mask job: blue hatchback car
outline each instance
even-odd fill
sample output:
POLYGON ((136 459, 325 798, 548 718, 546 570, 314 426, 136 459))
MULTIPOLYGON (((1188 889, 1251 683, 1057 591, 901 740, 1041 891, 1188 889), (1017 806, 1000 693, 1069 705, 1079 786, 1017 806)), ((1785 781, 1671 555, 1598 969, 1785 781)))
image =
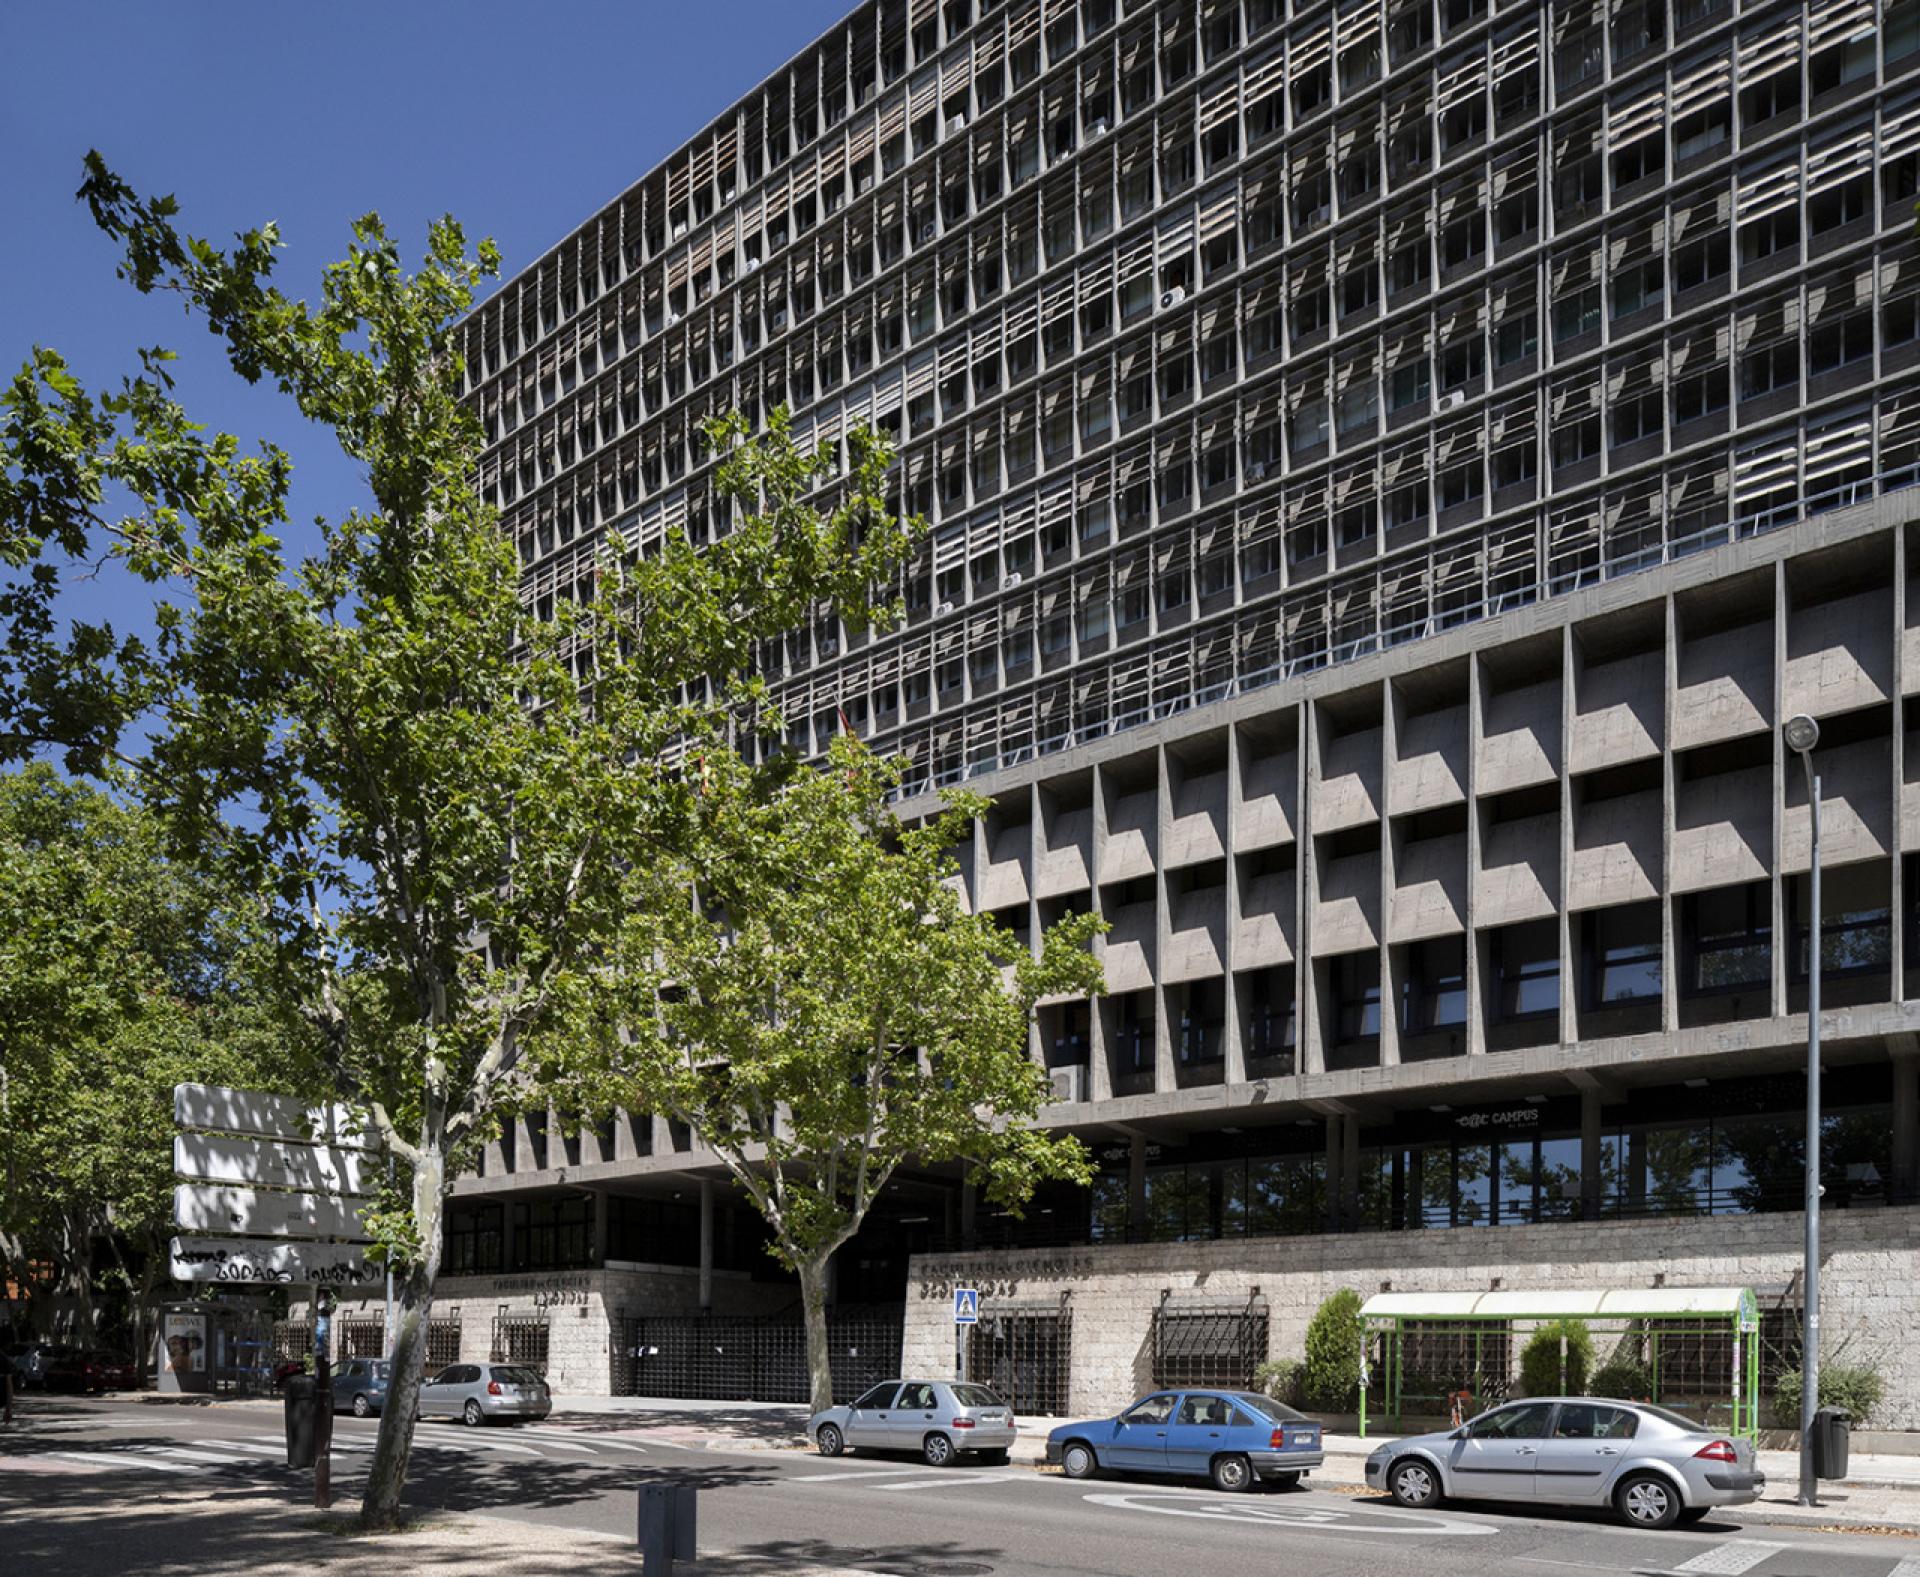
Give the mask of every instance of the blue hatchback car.
POLYGON ((1246 1490, 1262 1480, 1290 1488, 1324 1460, 1321 1424, 1263 1395, 1237 1390, 1164 1390, 1142 1398, 1114 1417, 1059 1426, 1048 1434, 1047 1462, 1061 1466, 1069 1478, 1083 1479, 1103 1470, 1207 1476, 1222 1491, 1246 1490))

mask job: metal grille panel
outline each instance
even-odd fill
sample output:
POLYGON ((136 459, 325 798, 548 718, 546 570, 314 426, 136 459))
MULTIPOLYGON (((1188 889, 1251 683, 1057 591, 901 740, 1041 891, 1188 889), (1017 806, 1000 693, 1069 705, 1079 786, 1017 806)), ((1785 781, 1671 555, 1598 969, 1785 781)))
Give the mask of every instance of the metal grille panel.
POLYGON ((338 1331, 336 1360, 360 1358, 378 1358, 384 1356, 386 1348, 385 1324, 383 1319, 367 1318, 344 1318, 336 1322, 338 1331))
POLYGON ((1249 1307, 1229 1310, 1156 1310, 1153 1327, 1153 1382, 1156 1387, 1196 1385, 1243 1389, 1252 1385, 1254 1370, 1267 1357, 1269 1316, 1265 1308, 1249 1307))
POLYGON ((313 1336, 311 1322, 303 1320, 281 1320, 274 1322, 272 1336, 273 1352, 278 1359, 290 1361, 302 1359, 313 1351, 313 1336))
MULTIPOLYGON (((628 1395, 674 1398, 804 1403, 810 1399, 804 1325, 798 1317, 680 1316, 629 1318, 613 1377, 628 1395)), ((900 1374, 904 1319, 899 1315, 861 1312, 828 1317, 834 1398, 847 1401, 877 1382, 900 1374)))
POLYGON ((542 1375, 546 1373, 549 1352, 550 1326, 545 1316, 503 1316, 494 1319, 491 1348, 491 1360, 497 1362, 508 1362, 532 1368, 542 1375))
POLYGON ((1019 1414, 1062 1417, 1068 1410, 1072 1324, 1071 1310, 987 1314, 969 1333, 969 1379, 988 1385, 1019 1414))
POLYGON ((459 1318, 429 1320, 426 1365, 429 1373, 447 1365, 459 1361, 461 1346, 462 1327, 459 1318))

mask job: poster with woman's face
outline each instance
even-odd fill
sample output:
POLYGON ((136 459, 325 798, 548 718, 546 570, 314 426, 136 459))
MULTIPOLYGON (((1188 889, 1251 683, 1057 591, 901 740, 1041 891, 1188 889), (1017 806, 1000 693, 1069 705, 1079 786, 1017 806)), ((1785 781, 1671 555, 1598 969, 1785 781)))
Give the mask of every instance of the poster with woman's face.
POLYGON ((164 1316, 163 1335, 167 1351, 169 1368, 176 1374, 203 1373, 206 1368, 206 1320, 204 1315, 171 1313, 164 1316))

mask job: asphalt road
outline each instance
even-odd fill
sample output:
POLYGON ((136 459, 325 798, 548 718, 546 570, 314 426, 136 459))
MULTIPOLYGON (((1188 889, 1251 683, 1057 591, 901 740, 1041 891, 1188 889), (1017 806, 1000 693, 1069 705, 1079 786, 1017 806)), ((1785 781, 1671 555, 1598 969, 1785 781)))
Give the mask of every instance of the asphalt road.
MULTIPOLYGON (((1104 1577, 1236 1577, 1276 1569, 1341 1577, 1484 1577, 1488 1569, 1547 1577, 1587 1574, 1750 1574, 1754 1577, 1920 1577, 1920 1540, 1791 1529, 1715 1518, 1691 1530, 1652 1535, 1615 1526, 1599 1513, 1448 1509, 1413 1515, 1381 1500, 1325 1487, 1226 1496, 1175 1480, 1108 1479, 1079 1484, 1020 1465, 931 1470, 903 1458, 820 1458, 797 1450, 753 1449, 715 1441, 697 1421, 663 1425, 605 1416, 475 1430, 437 1421, 418 1427, 409 1496, 416 1504, 632 1538, 637 1485, 664 1478, 700 1485, 700 1548, 754 1551, 769 1567, 806 1561, 904 1577, 1013 1577, 1017 1574, 1100 1574, 1104 1577)), ((34 1402, 22 1410, 23 1426, 0 1435, 0 1515, 30 1530, 33 1506, 72 1508, 136 1495, 164 1502, 171 1485, 282 1487, 291 1499, 310 1496, 311 1476, 284 1468, 278 1412, 256 1406, 177 1408, 119 1402, 34 1402)), ((335 1494, 357 1497, 377 1425, 340 1417, 335 1431, 335 1494)), ((57 1551, 29 1549, 28 1569, 58 1577, 57 1551)), ((140 1551, 128 1551, 123 1571, 143 1570, 140 1551)))

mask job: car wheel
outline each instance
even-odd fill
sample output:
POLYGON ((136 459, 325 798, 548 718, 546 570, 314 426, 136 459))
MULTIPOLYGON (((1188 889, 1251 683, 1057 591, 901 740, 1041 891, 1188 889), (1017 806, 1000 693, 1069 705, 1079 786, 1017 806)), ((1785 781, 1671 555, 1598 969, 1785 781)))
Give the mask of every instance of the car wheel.
POLYGON ((1065 1476, 1071 1479, 1088 1479, 1094 1476, 1098 1468, 1097 1459, 1091 1447, 1082 1441, 1071 1441, 1065 1447, 1062 1454, 1062 1466, 1065 1476))
POLYGON ((940 1433, 930 1433, 924 1438, 922 1449, 923 1460, 931 1467, 944 1467, 952 1465, 957 1458, 950 1438, 940 1433))
POLYGON ((371 1415, 372 1410, 365 1393, 357 1393, 352 1400, 351 1411, 355 1417, 364 1419, 371 1415))
POLYGON ((1410 1458, 1397 1463, 1389 1472, 1387 1481, 1390 1492, 1395 1500, 1403 1506, 1414 1509, 1430 1506, 1441 1497, 1437 1472, 1428 1463, 1416 1458, 1410 1458))
POLYGON ((1302 1471, 1287 1471, 1274 1474, 1263 1481, 1283 1490, 1291 1490, 1297 1488, 1303 1476, 1302 1471))
POLYGON ((1254 1477, 1250 1464, 1245 1456, 1233 1454, 1216 1457, 1211 1465, 1210 1476, 1216 1490, 1229 1493, 1242 1491, 1251 1487, 1254 1477))
POLYGON ((829 1423, 820 1427, 816 1435, 816 1443, 819 1454, 829 1457, 838 1457, 844 1451, 844 1438, 839 1428, 829 1423))
POLYGON ((1642 1473, 1628 1477, 1616 1490, 1614 1500, 1616 1509, 1622 1520, 1632 1526, 1657 1530, 1674 1526, 1684 1509, 1679 1494, 1665 1478, 1653 1473, 1642 1473))
POLYGON ((484 1420, 483 1414, 479 1404, 476 1399, 470 1399, 466 1402, 463 1412, 464 1422, 471 1427, 476 1427, 482 1424, 484 1420))

